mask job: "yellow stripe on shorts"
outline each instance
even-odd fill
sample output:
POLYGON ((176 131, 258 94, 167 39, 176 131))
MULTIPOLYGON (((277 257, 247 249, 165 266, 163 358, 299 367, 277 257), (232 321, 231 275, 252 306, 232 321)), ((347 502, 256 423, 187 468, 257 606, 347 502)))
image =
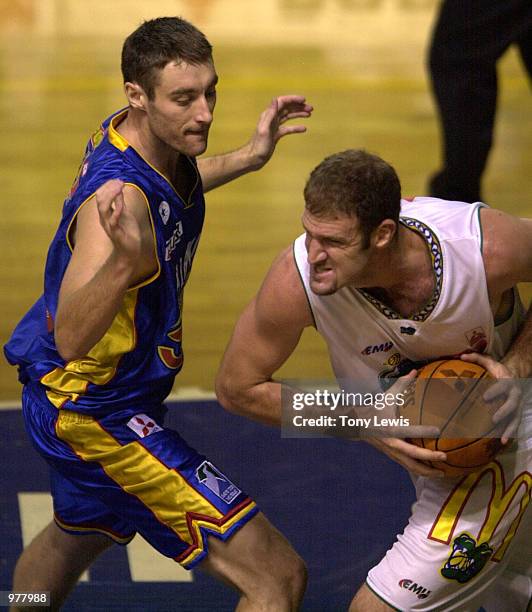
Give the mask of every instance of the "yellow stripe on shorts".
MULTIPOLYGON (((84 460, 99 463, 106 474, 126 492, 134 496, 150 509, 158 520, 170 528, 185 542, 202 546, 202 540, 199 534, 198 526, 205 525, 222 533, 229 528, 230 524, 219 526, 224 515, 213 506, 200 494, 174 469, 169 468, 136 441, 122 445, 110 435, 91 416, 60 410, 56 425, 56 432, 58 437, 69 444, 78 456, 84 460), (190 514, 202 516, 191 520, 190 514)), ((228 523, 232 523, 239 519, 232 516, 228 523)))

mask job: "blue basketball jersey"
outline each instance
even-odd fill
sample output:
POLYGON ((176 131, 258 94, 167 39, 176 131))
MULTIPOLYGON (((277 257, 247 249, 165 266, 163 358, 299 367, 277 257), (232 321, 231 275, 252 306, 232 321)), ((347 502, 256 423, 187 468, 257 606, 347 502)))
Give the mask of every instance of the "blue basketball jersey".
POLYGON ((61 222, 49 250, 46 264, 44 293, 19 323, 5 348, 6 357, 11 364, 19 366, 21 383, 41 383, 45 387, 48 400, 57 407, 97 416, 134 406, 160 403, 170 392, 175 376, 182 366, 183 360, 181 329, 182 295, 199 241, 204 218, 205 208, 201 179, 194 160, 186 157, 188 170, 194 186, 186 201, 174 188, 167 179, 138 154, 118 132, 116 127, 127 115, 127 108, 108 118, 89 141, 76 180, 64 204, 61 222), (156 247, 158 269, 155 274, 127 291, 122 306, 105 335, 83 358, 68 362, 62 359, 55 346, 53 327, 60 286, 72 253, 71 230, 80 209, 103 183, 112 178, 118 178, 139 190, 147 201, 156 247))

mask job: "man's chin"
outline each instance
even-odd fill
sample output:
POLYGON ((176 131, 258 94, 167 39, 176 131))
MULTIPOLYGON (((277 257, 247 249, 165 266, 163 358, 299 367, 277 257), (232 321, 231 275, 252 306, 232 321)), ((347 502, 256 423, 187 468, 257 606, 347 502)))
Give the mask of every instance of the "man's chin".
POLYGON ((193 157, 197 157, 201 155, 206 152, 207 146, 207 138, 198 139, 194 142, 186 142, 182 148, 181 148, 180 152, 188 156, 193 157))
POLYGON ((336 287, 329 284, 321 283, 310 280, 310 288, 313 293, 320 296, 333 295, 336 291, 336 287))

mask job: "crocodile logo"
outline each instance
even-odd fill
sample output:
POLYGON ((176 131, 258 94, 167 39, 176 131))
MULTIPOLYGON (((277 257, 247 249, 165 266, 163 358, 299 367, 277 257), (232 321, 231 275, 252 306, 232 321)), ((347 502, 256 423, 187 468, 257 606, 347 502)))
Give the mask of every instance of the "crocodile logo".
POLYGON ((493 553, 493 549, 485 542, 478 546, 475 540, 465 532, 453 540, 453 548, 451 554, 441 570, 441 574, 446 578, 456 580, 460 583, 464 583, 468 581, 478 574, 483 568, 493 553))

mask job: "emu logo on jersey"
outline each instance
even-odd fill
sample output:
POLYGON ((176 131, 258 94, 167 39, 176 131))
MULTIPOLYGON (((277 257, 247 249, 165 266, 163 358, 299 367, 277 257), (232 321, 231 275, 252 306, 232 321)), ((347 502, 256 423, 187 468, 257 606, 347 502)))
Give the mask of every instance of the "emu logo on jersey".
POLYGON ((470 580, 480 572, 487 562, 494 550, 485 542, 478 546, 473 538, 466 533, 463 533, 454 540, 451 554, 441 570, 441 574, 446 578, 456 580, 460 583, 464 583, 470 580))
POLYGON ((389 341, 383 343, 374 345, 369 345, 362 350, 361 353, 363 355, 368 355, 380 352, 386 352, 390 351, 393 347, 393 342, 389 341))
POLYGON ((166 225, 169 219, 170 215, 170 207, 167 201, 162 201, 159 206, 159 213, 164 224, 166 225))
POLYGON ((198 481, 227 503, 231 503, 241 492, 232 482, 208 461, 204 461, 196 470, 196 477, 198 481))
POLYGON ((431 592, 424 587, 416 583, 409 579, 401 579, 398 584, 402 588, 404 588, 416 594, 419 599, 424 599, 428 597, 431 592))

